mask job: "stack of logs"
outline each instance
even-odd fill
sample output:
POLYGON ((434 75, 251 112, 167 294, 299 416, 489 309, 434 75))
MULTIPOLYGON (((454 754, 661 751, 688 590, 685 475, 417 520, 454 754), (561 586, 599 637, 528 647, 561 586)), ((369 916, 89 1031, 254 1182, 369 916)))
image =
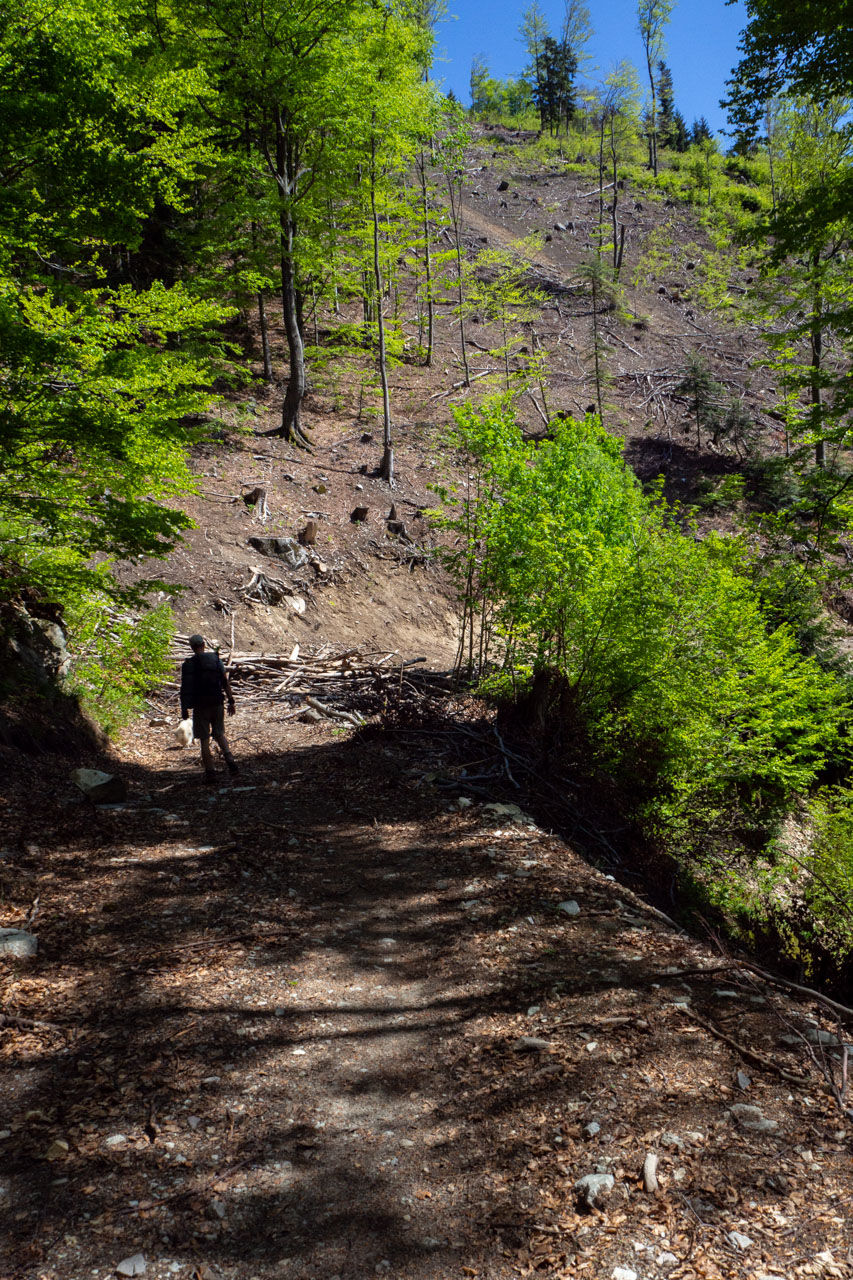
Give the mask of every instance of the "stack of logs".
MULTIPOLYGON (((297 644, 289 654, 223 650, 221 656, 242 709, 278 702, 292 707, 283 719, 330 720, 355 726, 365 723, 365 715, 377 710, 384 700, 406 688, 410 692, 452 688, 453 673, 416 669, 426 658, 403 659, 397 652, 351 650, 334 654, 326 645, 316 652, 302 654, 297 644)), ((177 662, 187 656, 187 636, 175 636, 177 662)), ((166 685, 166 689, 178 689, 177 681, 166 685)))

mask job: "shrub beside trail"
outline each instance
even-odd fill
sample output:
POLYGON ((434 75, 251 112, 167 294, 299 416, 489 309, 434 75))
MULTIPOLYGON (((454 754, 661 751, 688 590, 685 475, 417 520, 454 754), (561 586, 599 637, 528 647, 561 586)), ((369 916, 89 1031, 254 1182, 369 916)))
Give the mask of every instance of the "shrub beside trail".
MULTIPOLYGON (((595 418, 560 420, 547 441, 525 441, 506 400, 456 411, 455 444, 469 459, 467 486, 457 493, 443 491, 440 521, 458 535, 450 561, 459 583, 465 623, 460 662, 480 673, 484 689, 503 700, 520 699, 544 673, 559 711, 558 734, 576 769, 604 785, 643 839, 677 857, 705 896, 726 907, 741 932, 766 927, 771 914, 760 905, 774 894, 774 868, 789 869, 778 836, 783 822, 819 784, 826 768, 842 763, 849 695, 846 683, 799 648, 793 627, 767 612, 753 578, 753 556, 743 538, 712 535, 702 540, 659 496, 645 494, 622 458, 621 442, 606 434, 595 418)), ((793 925, 793 912, 785 927, 789 952, 803 959, 812 945, 793 925)), ((821 838, 802 873, 812 881, 833 826, 824 821, 821 838)), ((827 894, 811 893, 815 911, 831 910, 827 894)), ((833 945, 840 963, 849 946, 833 945)))

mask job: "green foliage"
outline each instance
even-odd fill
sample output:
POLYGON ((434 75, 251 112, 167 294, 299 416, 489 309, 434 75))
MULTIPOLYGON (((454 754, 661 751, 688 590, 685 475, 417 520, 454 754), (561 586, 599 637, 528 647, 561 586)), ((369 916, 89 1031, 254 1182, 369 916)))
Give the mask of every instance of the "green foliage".
POLYGON ((731 91, 727 104, 731 118, 745 144, 753 141, 759 133, 766 102, 786 91, 822 103, 829 98, 853 94, 853 30, 850 25, 848 7, 833 0, 814 0, 806 6, 796 0, 747 0, 748 23, 741 42, 742 58, 733 78, 729 83, 731 91))
MULTIPOLYGON (((465 293, 465 306, 470 313, 479 313, 486 322, 497 326, 501 339, 500 344, 490 348, 490 354, 500 357, 504 363, 505 390, 509 391, 513 378, 509 362, 526 340, 522 326, 531 323, 538 315, 545 296, 530 284, 528 277, 530 242, 520 241, 508 248, 488 249, 479 254, 465 293)), ((529 378, 526 370, 514 379, 521 391, 528 385, 529 378)))
POLYGON ((841 787, 822 791, 811 803, 809 810, 813 826, 812 855, 796 880, 822 950, 827 951, 834 961, 847 960, 853 953, 853 789, 841 787))
POLYGON ((483 59, 475 56, 470 73, 471 112, 477 119, 493 123, 507 122, 514 127, 525 127, 536 128, 539 122, 530 83, 525 77, 501 79, 493 77, 483 59))
POLYGON ((848 786, 821 789, 794 817, 761 858, 724 863, 716 859, 706 858, 695 874, 704 897, 725 913, 734 930, 750 945, 758 935, 771 936, 782 951, 811 981, 840 983, 848 980, 853 959, 853 792, 848 786))
POLYGON ((554 670, 564 679, 581 762, 617 787, 626 807, 647 835, 690 857, 700 845, 725 849, 749 828, 766 832, 811 784, 839 740, 843 698, 839 685, 812 660, 801 655, 789 627, 769 625, 748 575, 749 557, 741 541, 713 536, 702 542, 672 526, 665 506, 645 495, 622 460, 620 442, 607 435, 594 420, 558 422, 552 441, 526 445, 506 403, 456 411, 456 443, 471 458, 471 480, 445 521, 462 540, 450 560, 465 595, 469 659, 484 647, 470 625, 480 601, 488 600, 486 657, 490 646, 503 665, 488 678, 486 686, 503 695, 524 685, 533 673, 554 670))
POLYGON ((714 513, 733 510, 739 507, 743 500, 745 488, 745 478, 737 473, 724 477, 715 483, 710 479, 706 479, 698 485, 700 494, 696 504, 702 509, 714 513))
POLYGON ((225 353, 215 334, 227 310, 199 299, 185 284, 151 280, 145 233, 188 210, 190 190, 214 155, 205 131, 192 123, 193 106, 207 91, 203 72, 169 63, 137 4, 118 0, 93 6, 71 1, 9 0, 0 29, 0 297, 0 600, 39 597, 59 604, 69 628, 69 647, 78 660, 73 685, 96 715, 112 728, 138 707, 142 690, 163 674, 162 658, 171 622, 161 610, 134 622, 109 615, 116 601, 142 603, 151 581, 128 587, 112 573, 116 559, 134 563, 166 555, 190 523, 177 504, 191 486, 187 449, 200 433, 185 422, 198 420, 211 399, 208 389, 225 353))
POLYGON ((79 697, 84 708, 111 737, 143 710, 145 696, 170 676, 172 666, 169 651, 174 631, 174 619, 171 609, 163 605, 139 617, 117 614, 107 598, 90 595, 67 604, 65 618, 74 639, 73 661, 67 682, 68 691, 79 697))
POLYGON ((10 597, 29 585, 49 596, 90 585, 102 590, 106 582, 102 561, 93 566, 92 556, 132 559, 165 555, 190 521, 163 501, 190 488, 186 449, 195 434, 177 423, 182 415, 197 413, 211 398, 197 389, 210 377, 206 363, 194 356, 192 338, 221 313, 219 308, 194 301, 181 290, 156 286, 141 295, 126 287, 112 292, 66 291, 63 299, 47 289, 20 289, 13 280, 0 278, 0 383, 3 393, 0 416, 4 461, 0 482, 0 555, 6 567, 1 590, 10 597))
POLYGON ((802 561, 766 544, 754 558, 751 574, 763 613, 771 626, 785 626, 794 638, 801 653, 814 658, 823 669, 834 673, 849 687, 853 674, 853 666, 839 643, 843 634, 838 624, 832 621, 824 602, 824 595, 830 586, 827 573, 811 570, 802 561))

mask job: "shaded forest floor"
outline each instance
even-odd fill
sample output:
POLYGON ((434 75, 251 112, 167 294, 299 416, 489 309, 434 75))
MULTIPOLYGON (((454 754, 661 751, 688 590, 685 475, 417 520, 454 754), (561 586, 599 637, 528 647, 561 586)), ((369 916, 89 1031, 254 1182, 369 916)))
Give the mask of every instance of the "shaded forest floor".
POLYGON ((351 732, 239 715, 230 723, 241 776, 205 788, 195 753, 172 750, 169 730, 139 727, 122 743, 116 765, 132 786, 127 805, 97 808, 76 799, 62 761, 45 759, 31 778, 18 776, 5 793, 1 874, 9 924, 31 920, 41 949, 35 961, 6 963, 0 1087, 4 1276, 35 1280, 106 1276, 123 1260, 142 1253, 148 1277, 296 1278, 569 1276, 742 1277, 852 1274, 850 1128, 832 1105, 803 1039, 817 1010, 737 971, 719 971, 720 954, 687 936, 548 828, 553 817, 507 781, 494 800, 521 804, 522 812, 504 812, 443 782, 491 751, 489 715, 476 702, 423 708, 417 721, 351 732), (596 1209, 579 1206, 576 1180, 595 1172, 612 1174, 613 1194, 596 1209), (643 1190, 642 1167, 648 1152, 658 1155, 658 1194, 643 1190), (736 1053, 723 1035, 743 1045, 766 1064, 736 1053))

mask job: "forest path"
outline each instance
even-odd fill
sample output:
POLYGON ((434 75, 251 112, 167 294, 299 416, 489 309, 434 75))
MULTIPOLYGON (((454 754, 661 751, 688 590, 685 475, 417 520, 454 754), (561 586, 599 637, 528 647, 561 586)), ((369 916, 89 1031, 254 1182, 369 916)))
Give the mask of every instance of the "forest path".
MULTIPOLYGON (((237 714, 232 740, 243 770, 234 783, 204 787, 195 753, 169 750, 168 730, 128 734, 121 755, 132 798, 117 809, 70 803, 66 772, 42 793, 25 788, 13 798, 11 815, 29 813, 29 838, 4 865, 39 902, 39 960, 10 973, 5 1007, 15 1014, 2 1049, 0 1103, 10 1119, 4 1146, 11 1264, 0 1272, 24 1280, 108 1276, 122 1259, 144 1254, 147 1277, 257 1280, 397 1276, 413 1280, 536 1275, 610 1277, 617 1266, 644 1277, 848 1274, 849 1139, 815 1075, 780 1035, 805 1025, 802 1010, 738 973, 720 973, 710 949, 680 933, 546 829, 550 818, 491 808, 475 790, 461 805, 435 782, 489 762, 495 738, 477 708, 424 712, 412 726, 349 733, 237 714), (574 1183, 594 1172, 612 1177, 614 1191, 600 1213, 579 1207, 574 1183), (742 1059, 713 1028, 804 1079, 799 1086, 742 1059), (659 1157, 660 1194, 645 1194, 640 1170, 648 1151, 659 1157), (730 1109, 741 1102, 758 1108, 769 1125, 749 1130, 730 1109)), ((496 801, 519 797, 509 783, 496 801)))

